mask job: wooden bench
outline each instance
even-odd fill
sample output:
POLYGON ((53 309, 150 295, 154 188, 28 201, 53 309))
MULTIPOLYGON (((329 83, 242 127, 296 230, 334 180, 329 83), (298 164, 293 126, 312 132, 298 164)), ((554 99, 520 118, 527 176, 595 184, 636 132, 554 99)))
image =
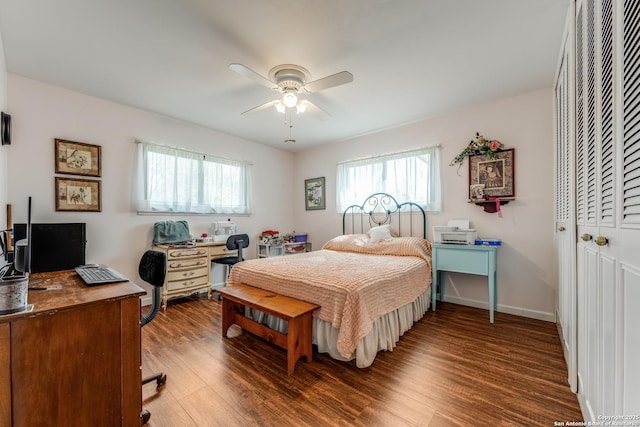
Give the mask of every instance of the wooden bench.
POLYGON ((312 312, 319 307, 318 305, 292 298, 254 287, 243 285, 235 285, 228 287, 216 289, 222 296, 222 334, 226 339, 229 327, 234 324, 278 346, 287 350, 288 370, 290 376, 293 372, 297 361, 301 356, 305 356, 308 363, 312 360, 312 312), (287 321, 288 325, 288 333, 284 334, 272 329, 245 316, 245 307, 253 308, 287 321))

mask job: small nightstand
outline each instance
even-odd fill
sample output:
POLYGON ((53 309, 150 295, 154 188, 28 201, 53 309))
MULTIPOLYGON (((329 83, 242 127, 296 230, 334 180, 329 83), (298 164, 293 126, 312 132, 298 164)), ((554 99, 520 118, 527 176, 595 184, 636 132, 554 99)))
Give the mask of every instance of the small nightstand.
POLYGON ((440 283, 440 299, 443 300, 444 294, 444 281, 439 280, 439 272, 445 271, 488 276, 490 322, 494 324, 494 311, 497 307, 496 274, 496 269, 497 247, 493 246, 432 243, 432 309, 436 311, 436 304, 438 285, 440 283))

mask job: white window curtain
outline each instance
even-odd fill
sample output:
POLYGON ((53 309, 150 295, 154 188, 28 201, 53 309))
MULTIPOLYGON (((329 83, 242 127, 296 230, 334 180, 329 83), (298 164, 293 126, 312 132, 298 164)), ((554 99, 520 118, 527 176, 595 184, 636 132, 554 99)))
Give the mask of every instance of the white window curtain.
POLYGON ((252 214, 252 188, 251 165, 246 162, 225 159, 180 149, 144 142, 137 142, 137 148, 135 202, 137 212, 158 212, 209 214, 215 213, 228 214, 252 214))
POLYGON ((429 213, 439 213, 442 208, 442 198, 440 164, 440 146, 435 146, 418 150, 346 162, 337 165, 337 209, 340 214, 350 205, 360 204, 370 195, 377 192, 383 192, 394 196, 399 203, 410 201, 418 204, 429 213))

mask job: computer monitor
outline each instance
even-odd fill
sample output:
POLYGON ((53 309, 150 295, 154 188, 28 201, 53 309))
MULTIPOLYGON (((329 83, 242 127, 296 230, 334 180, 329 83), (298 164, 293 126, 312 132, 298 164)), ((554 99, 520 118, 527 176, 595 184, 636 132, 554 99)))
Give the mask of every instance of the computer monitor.
MULTIPOLYGON (((30 272, 34 273, 72 269, 85 263, 86 235, 86 223, 31 223, 31 229, 29 246, 30 252, 30 272)), ((27 234, 27 224, 14 224, 14 240, 18 243, 21 239, 25 239, 27 234)))

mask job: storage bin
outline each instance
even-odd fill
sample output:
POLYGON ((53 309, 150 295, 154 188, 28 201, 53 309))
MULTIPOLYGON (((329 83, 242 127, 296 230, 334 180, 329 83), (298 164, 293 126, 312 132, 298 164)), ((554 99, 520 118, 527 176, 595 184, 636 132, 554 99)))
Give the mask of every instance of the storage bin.
POLYGON ((306 242, 307 240, 307 235, 306 233, 303 233, 299 234, 295 234, 294 237, 294 242, 306 242))
POLYGON ((274 245, 263 243, 258 243, 257 248, 257 252, 258 258, 263 258, 277 256, 282 256, 284 251, 283 245, 274 245))
POLYGON ((284 250, 285 254, 289 254, 300 253, 305 251, 305 242, 301 242, 299 243, 285 243, 284 246, 284 250))
POLYGON ((502 244, 501 240, 497 239, 483 238, 479 238, 475 240, 475 245, 492 246, 501 246, 502 244))

